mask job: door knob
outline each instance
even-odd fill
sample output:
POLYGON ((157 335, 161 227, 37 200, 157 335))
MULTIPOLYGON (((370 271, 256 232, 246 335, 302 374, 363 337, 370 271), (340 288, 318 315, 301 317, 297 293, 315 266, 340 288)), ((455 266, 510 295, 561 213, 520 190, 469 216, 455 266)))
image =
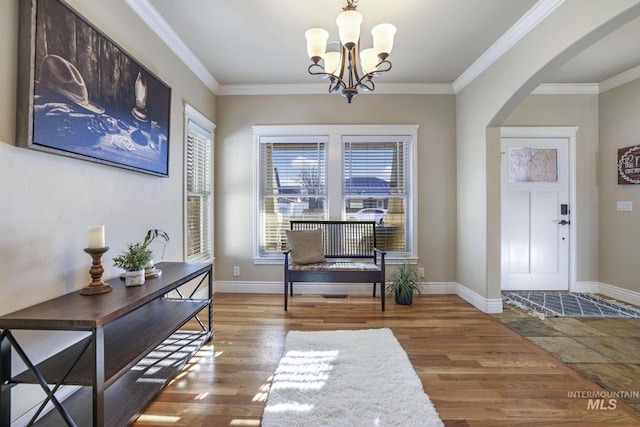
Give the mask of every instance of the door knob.
POLYGON ((558 221, 556 222, 560 225, 569 225, 570 223, 570 221, 566 220, 562 219, 564 220, 558 221))

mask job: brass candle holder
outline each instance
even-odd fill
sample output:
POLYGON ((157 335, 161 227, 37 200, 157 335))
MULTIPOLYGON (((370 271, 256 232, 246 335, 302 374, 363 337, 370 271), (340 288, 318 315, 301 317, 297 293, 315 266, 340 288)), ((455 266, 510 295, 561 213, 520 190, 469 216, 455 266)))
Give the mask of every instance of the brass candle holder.
POLYGON ((92 257, 92 265, 89 271, 92 279, 91 283, 80 291, 80 295, 92 295, 105 293, 113 291, 111 285, 104 283, 101 278, 104 271, 101 262, 101 258, 104 253, 108 251, 109 247, 105 247, 101 248, 86 248, 83 250, 92 257))

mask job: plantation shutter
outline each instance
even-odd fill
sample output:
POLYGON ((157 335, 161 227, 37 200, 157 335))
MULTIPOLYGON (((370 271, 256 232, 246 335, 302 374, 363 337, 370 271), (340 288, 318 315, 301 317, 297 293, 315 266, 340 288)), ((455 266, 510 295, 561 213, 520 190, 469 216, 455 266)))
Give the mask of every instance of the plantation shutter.
POLYGON ((212 203, 212 141, 209 133, 193 121, 188 121, 186 164, 187 210, 187 257, 189 261, 208 258, 212 257, 212 232, 213 228, 211 207, 212 203))

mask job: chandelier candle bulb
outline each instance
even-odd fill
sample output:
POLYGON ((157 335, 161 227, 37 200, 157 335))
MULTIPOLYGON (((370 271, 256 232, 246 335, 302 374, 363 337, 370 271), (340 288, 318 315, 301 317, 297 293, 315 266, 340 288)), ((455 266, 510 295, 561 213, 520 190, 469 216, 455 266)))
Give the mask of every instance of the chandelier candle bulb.
POLYGON ((329 35, 327 31, 321 28, 313 28, 305 31, 305 36, 307 40, 307 53, 311 59, 318 58, 318 60, 324 56, 326 49, 326 45, 329 35))
POLYGON ((98 248, 102 248, 106 247, 105 240, 105 228, 102 224, 102 226, 96 226, 88 228, 88 247, 93 249, 98 248))
POLYGON ((362 68, 364 73, 368 74, 369 73, 374 73, 377 69, 377 65, 379 61, 375 48, 369 48, 361 51, 360 55, 362 68))
POLYGON ((340 52, 327 52, 324 57, 325 70, 332 75, 336 76, 339 68, 340 60, 340 52))
POLYGON ((371 33, 373 37, 373 42, 374 48, 378 55, 383 53, 388 56, 391 52, 393 46, 394 36, 397 30, 395 26, 391 24, 386 23, 382 24, 379 24, 372 28, 371 33))
POLYGON ((346 10, 337 16, 336 23, 339 28, 339 37, 343 45, 348 49, 350 49, 358 43, 360 36, 360 26, 363 19, 361 14, 355 10, 346 10))

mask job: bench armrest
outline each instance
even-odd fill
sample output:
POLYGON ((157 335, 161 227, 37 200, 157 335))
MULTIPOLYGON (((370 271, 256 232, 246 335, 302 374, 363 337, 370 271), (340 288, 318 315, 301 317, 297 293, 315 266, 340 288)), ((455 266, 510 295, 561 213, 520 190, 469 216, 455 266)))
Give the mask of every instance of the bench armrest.
POLYGON ((284 257, 284 265, 285 271, 288 270, 289 262, 289 258, 291 251, 292 250, 286 250, 288 251, 283 251, 284 257))

